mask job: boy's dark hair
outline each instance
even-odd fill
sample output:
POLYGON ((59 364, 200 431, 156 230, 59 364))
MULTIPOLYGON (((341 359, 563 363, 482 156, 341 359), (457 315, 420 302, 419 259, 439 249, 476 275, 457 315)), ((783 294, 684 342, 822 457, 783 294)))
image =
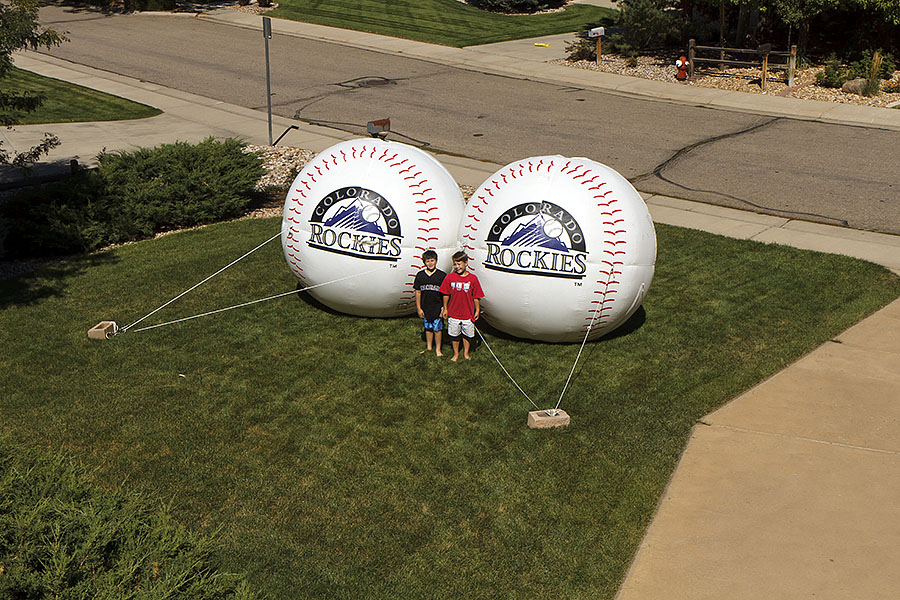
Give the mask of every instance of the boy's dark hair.
POLYGON ((437 253, 433 250, 427 250, 423 252, 422 257, 423 262, 428 259, 430 258, 437 259, 437 253))
POLYGON ((458 262, 468 262, 469 259, 465 251, 458 251, 452 255, 452 260, 458 262))

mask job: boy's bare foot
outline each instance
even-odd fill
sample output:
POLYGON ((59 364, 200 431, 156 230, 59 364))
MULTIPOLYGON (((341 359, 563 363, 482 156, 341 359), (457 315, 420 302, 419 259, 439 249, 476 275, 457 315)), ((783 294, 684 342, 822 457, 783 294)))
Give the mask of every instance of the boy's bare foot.
POLYGON ((454 362, 458 361, 458 355, 454 355, 450 360, 454 362))
POLYGON ((471 357, 468 355, 464 355, 464 358, 467 360, 471 360, 471 357))
POLYGON ((442 352, 438 351, 436 353, 437 358, 438 357, 442 357, 444 356, 442 352))
POLYGON ((427 352, 428 351, 430 350, 428 349, 423 349, 425 350, 421 350, 419 354, 423 354, 427 352))

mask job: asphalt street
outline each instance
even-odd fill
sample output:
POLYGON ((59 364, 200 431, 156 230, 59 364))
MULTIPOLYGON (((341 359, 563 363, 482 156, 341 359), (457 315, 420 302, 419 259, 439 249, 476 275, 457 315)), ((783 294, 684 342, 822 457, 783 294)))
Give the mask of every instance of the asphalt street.
MULTIPOLYGON (((276 21, 271 47, 274 112, 364 135, 366 121, 390 116, 395 139, 450 153, 503 164, 529 156, 555 154, 590 157, 617 169, 644 191, 778 215, 900 234, 900 143, 897 132, 762 116, 621 96, 610 93, 482 73, 411 58, 278 34, 276 21)), ((265 108, 265 63, 263 38, 259 32, 184 16, 107 15, 50 5, 42 9, 42 22, 68 32, 70 41, 49 53, 61 58, 251 108, 265 108)))

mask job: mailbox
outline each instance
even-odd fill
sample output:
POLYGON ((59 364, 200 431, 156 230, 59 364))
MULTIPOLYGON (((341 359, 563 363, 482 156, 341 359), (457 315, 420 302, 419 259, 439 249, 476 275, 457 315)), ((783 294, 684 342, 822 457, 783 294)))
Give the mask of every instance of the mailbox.
POLYGON ((605 27, 596 27, 588 30, 588 38, 597 38, 601 36, 605 35, 605 27))

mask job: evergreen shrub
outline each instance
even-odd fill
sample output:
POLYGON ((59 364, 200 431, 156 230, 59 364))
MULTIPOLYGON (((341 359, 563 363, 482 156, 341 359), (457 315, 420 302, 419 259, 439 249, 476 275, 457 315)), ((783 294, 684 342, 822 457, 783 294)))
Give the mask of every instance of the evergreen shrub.
POLYGON ((0 220, 4 221, 3 254, 13 258, 60 255, 88 252, 110 244, 147 238, 162 231, 216 222, 244 215, 257 197, 255 187, 263 172, 262 161, 257 155, 244 153, 242 144, 235 140, 217 141, 211 138, 196 145, 180 142, 128 152, 100 154, 97 170, 80 170, 62 182, 36 188, 18 194, 0 204, 0 220))
POLYGON ((831 88, 839 88, 847 81, 852 79, 852 73, 850 69, 842 64, 835 54, 831 54, 827 59, 824 65, 823 70, 816 74, 816 81, 819 86, 831 88))
POLYGON ((477 8, 493 12, 508 13, 531 13, 550 8, 557 8, 565 4, 567 0, 470 0, 468 3, 477 8))
POLYGON ((125 0, 125 6, 127 10, 134 11, 170 11, 176 8, 176 0, 125 0))
POLYGON ((127 218, 137 237, 145 237, 164 230, 206 224, 243 215, 250 204, 254 187, 263 173, 261 162, 256 155, 242 153, 243 144, 234 139, 219 141, 210 138, 198 144, 178 142, 153 148, 142 148, 132 152, 107 153, 100 156, 98 171, 106 183, 109 194, 117 198, 115 212, 127 218))
POLYGON ((215 556, 220 547, 214 538, 192 533, 174 521, 169 507, 147 496, 131 492, 101 490, 90 482, 83 468, 63 457, 17 448, 0 439, 0 597, 13 599, 166 598, 173 600, 250 600, 254 597, 244 577, 219 570, 215 556))
POLYGON ((669 7, 667 0, 621 0, 621 6, 617 19, 617 26, 622 31, 609 36, 607 46, 610 50, 626 56, 635 56, 645 50, 677 46, 680 42, 684 23, 669 7))

